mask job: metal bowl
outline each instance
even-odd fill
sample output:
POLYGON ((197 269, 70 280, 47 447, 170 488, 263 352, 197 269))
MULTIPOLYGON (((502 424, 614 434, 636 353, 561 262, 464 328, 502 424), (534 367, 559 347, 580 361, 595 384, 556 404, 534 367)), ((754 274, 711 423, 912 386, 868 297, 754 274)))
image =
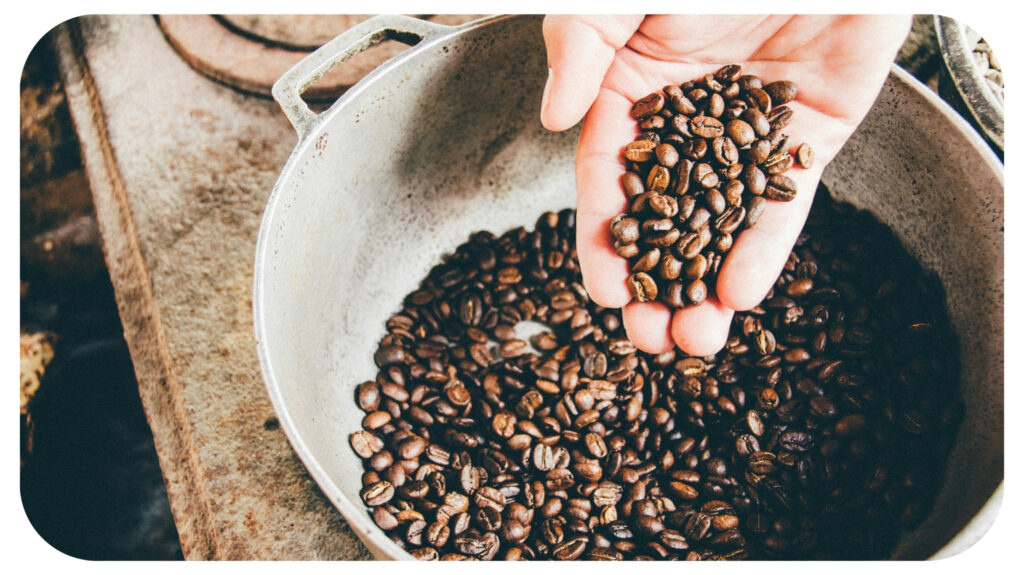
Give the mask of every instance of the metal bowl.
POLYGON ((974 62, 975 33, 959 21, 948 17, 935 15, 935 26, 943 64, 939 79, 939 93, 976 127, 1000 155, 1004 148, 1004 102, 991 89, 984 74, 974 62))
MULTIPOLYGON (((368 20, 324 46, 279 81, 274 94, 299 134, 299 141, 270 196, 260 229, 255 264, 254 318, 263 373, 283 429, 319 487, 378 558, 411 558, 375 525, 359 497, 363 464, 347 443, 363 417, 353 398, 356 385, 377 375, 373 355, 388 318, 434 265, 479 229, 500 233, 517 226, 531 226, 543 211, 575 206, 574 161, 578 131, 551 133, 540 127, 539 108, 547 73, 540 17, 495 17, 452 28, 389 15, 368 20), (326 111, 317 115, 300 99, 301 92, 323 74, 353 54, 386 38, 416 45, 369 74, 326 111)), ((950 555, 970 546, 991 524, 1003 475, 1003 167, 975 131, 935 94, 895 66, 871 112, 825 173, 824 180, 838 198, 869 210, 890 227, 925 268, 938 273, 947 294, 952 322, 960 338, 966 415, 945 472, 945 486, 929 519, 902 540, 893 558, 920 559, 950 555)))

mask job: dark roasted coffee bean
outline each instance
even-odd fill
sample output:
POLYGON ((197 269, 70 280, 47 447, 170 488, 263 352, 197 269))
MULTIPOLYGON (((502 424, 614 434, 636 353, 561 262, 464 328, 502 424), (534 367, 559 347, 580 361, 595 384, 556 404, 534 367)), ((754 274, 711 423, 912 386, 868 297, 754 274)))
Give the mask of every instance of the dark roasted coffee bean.
POLYGON ((794 161, 792 156, 787 152, 783 150, 774 153, 767 158, 760 166, 765 173, 769 176, 769 186, 771 177, 777 174, 781 174, 789 170, 792 166, 794 161))
POLYGON ((682 308, 687 304, 685 296, 685 284, 681 281, 670 281, 661 292, 661 296, 665 304, 672 308, 682 308))
POLYGON ((780 174, 776 174, 769 178, 764 191, 766 197, 771 200, 780 201, 790 201, 795 198, 797 191, 796 183, 790 177, 780 174))
POLYGON ((421 561, 436 561, 441 559, 436 548, 432 547, 421 547, 423 548, 412 549, 410 552, 414 559, 421 561))
POLYGON ((742 148, 754 142, 758 135, 753 127, 747 121, 740 119, 735 119, 728 122, 725 127, 725 134, 734 142, 735 146, 742 148))
MULTIPOLYGON (((728 205, 726 197, 718 188, 713 188, 705 191, 704 197, 706 206, 712 216, 718 216, 724 212, 728 205)), ((742 187, 736 180, 731 180, 730 183, 736 182, 735 183, 742 187)))
POLYGON ((724 82, 735 82, 740 76, 742 72, 741 66, 737 64, 730 64, 721 67, 714 72, 713 75, 717 80, 724 82))
POLYGON ((724 127, 720 120, 714 117, 706 115, 700 115, 691 119, 689 125, 690 132, 697 136, 704 138, 713 138, 718 137, 724 134, 724 127))
POLYGON ((502 522, 499 535, 503 541, 511 543, 522 543, 528 535, 528 533, 523 523, 517 519, 511 518, 502 522))
POLYGON ((390 483, 386 481, 378 481, 366 486, 361 490, 360 495, 366 505, 374 507, 386 504, 394 497, 395 491, 394 486, 390 483))
POLYGON ((653 213, 661 218, 674 218, 678 213, 679 209, 677 200, 672 196, 661 194, 657 194, 650 197, 648 201, 648 207, 653 213))
POLYGON ((774 105, 776 106, 785 104, 795 99, 797 92, 797 85, 790 81, 781 80, 768 83, 763 88, 769 95, 774 105))
POLYGON ((587 449, 592 456, 599 459, 604 457, 608 454, 608 450, 604 440, 598 433, 589 433, 584 437, 587 449))
POLYGON ((662 256, 661 248, 653 247, 644 251, 633 263, 631 268, 634 273, 639 272, 647 272, 653 270, 661 260, 662 256))
POLYGON ((814 153, 812 148, 806 143, 802 143, 797 148, 795 155, 796 163, 801 167, 805 169, 809 169, 813 167, 814 163, 814 153))
POLYGON ((835 425, 835 431, 837 435, 844 437, 849 437, 856 436, 864 432, 866 428, 866 418, 860 413, 847 415, 841 418, 835 425))
POLYGON ((644 272, 640 272, 632 275, 629 280, 628 284, 632 297, 639 302, 649 302, 657 299, 658 291, 657 286, 652 277, 644 272))
POLYGON ((640 239, 640 223, 637 219, 623 215, 620 215, 613 219, 611 225, 611 229, 615 240, 624 244, 634 243, 640 239))
POLYGON ((360 407, 364 411, 369 412, 377 410, 380 404, 381 397, 379 384, 375 381, 368 381, 361 384, 357 387, 357 401, 360 407))
POLYGON ((711 212, 703 207, 697 208, 686 222, 686 227, 692 231, 698 231, 709 223, 711 216, 711 212))
POLYGON ((660 260, 658 272, 659 272, 659 277, 664 280, 674 280, 678 278, 682 272, 683 262, 670 253, 665 253, 660 260))
POLYGON ((720 181, 719 177, 712 166, 706 162, 700 162, 695 165, 691 174, 692 180, 704 189, 709 189, 717 187, 720 181))
POLYGON ((767 207, 767 200, 762 196, 753 196, 747 204, 746 218, 744 222, 744 227, 748 228, 753 226, 757 223, 767 207))
POLYGON ((671 180, 671 175, 668 168, 662 165, 657 165, 652 167, 645 182, 647 189, 658 194, 667 190, 671 180))
POLYGON ((665 118, 659 115, 644 118, 639 124, 640 129, 646 131, 656 132, 663 128, 665 124, 665 118))
POLYGON ((654 92, 637 101, 632 106, 630 112, 633 118, 640 119, 650 117, 660 112, 663 108, 665 104, 665 96, 660 92, 654 92))
POLYGON ((700 279, 694 279, 686 284, 684 288, 684 292, 689 302, 693 305, 700 305, 706 299, 708 292, 706 284, 700 279))
POLYGON ((672 168, 679 162, 679 155, 675 146, 667 143, 662 143, 655 148, 655 157, 659 164, 667 168, 672 168))
POLYGON ((369 459, 383 448, 383 444, 379 438, 369 431, 361 430, 354 433, 350 436, 350 444, 357 455, 364 459, 369 459))
MULTIPOLYGON (((771 130, 770 122, 767 116, 759 109, 755 107, 749 107, 744 110, 741 115, 741 119, 749 125, 754 134, 758 138, 763 138, 768 135, 771 130)), ((770 148, 770 144, 765 141, 770 148)))
POLYGON ((580 558, 586 550, 589 540, 586 536, 580 535, 567 540, 558 545, 554 546, 551 553, 554 558, 558 560, 567 561, 575 560, 580 558))
POLYGON ((633 198, 645 192, 644 185, 644 181, 642 177, 636 173, 628 170, 622 177, 622 186, 628 198, 633 198))
POLYGON ((750 88, 747 92, 747 98, 750 105, 758 109, 764 113, 768 113, 772 106, 772 101, 770 95, 764 90, 760 88, 750 88))
POLYGON ((388 511, 387 506, 380 506, 374 508, 372 513, 374 521, 380 528, 386 531, 389 531, 397 527, 399 524, 398 520, 395 515, 388 511))
POLYGON ((741 206, 732 206, 723 213, 719 217, 715 219, 713 227, 721 234, 732 234, 737 231, 746 220, 746 210, 741 206))
MULTIPOLYGON (((737 163, 739 160, 739 149, 736 144, 730 137, 720 136, 713 140, 712 145, 712 149, 714 153, 714 157, 718 164, 724 166, 735 166, 735 169, 743 169, 737 163)), ((735 175, 728 172, 726 177, 735 177, 735 175)))
POLYGON ((437 548, 444 547, 447 543, 451 534, 451 530, 447 524, 442 522, 433 522, 427 528, 425 534, 425 541, 431 546, 437 548))
POLYGON ((685 222, 690 217, 697 206, 697 199, 692 195, 683 195, 678 201, 679 210, 677 216, 677 221, 685 222))
POLYGON ((741 175, 741 180, 745 187, 745 189, 755 196, 763 194, 767 188, 768 180, 764 173, 754 165, 747 165, 744 169, 741 175))
POLYGON ((647 220, 640 226, 646 243, 660 247, 667 247, 672 245, 677 241, 680 236, 680 231, 675 225, 671 219, 665 218, 647 220))
MULTIPOLYGON (((768 117, 772 130, 778 131, 782 130, 792 122, 793 113, 792 109, 787 106, 779 106, 771 110, 768 117)), ((774 148, 785 151, 789 144, 780 142, 774 148)))
POLYGON ((640 139, 629 143, 625 147, 624 154, 626 159, 632 162, 643 163, 651 161, 654 157, 654 151, 658 144, 650 140, 644 139, 640 139))

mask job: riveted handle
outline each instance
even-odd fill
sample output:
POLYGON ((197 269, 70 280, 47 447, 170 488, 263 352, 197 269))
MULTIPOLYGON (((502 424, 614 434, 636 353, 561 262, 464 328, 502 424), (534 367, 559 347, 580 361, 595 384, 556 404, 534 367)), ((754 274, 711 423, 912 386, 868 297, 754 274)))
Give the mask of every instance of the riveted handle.
POLYGON ((304 139, 312 130, 320 115, 311 110, 301 96, 311 86, 326 74, 352 57, 386 40, 395 40, 413 46, 428 38, 447 32, 451 27, 408 16, 387 14, 375 16, 352 27, 319 48, 287 71, 272 87, 272 94, 297 132, 300 139, 304 139))

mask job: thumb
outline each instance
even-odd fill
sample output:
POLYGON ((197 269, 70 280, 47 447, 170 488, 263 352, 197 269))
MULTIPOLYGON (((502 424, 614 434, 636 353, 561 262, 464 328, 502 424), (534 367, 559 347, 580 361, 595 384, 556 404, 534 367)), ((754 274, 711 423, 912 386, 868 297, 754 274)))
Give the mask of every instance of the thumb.
POLYGON ((617 50, 625 45, 643 20, 643 16, 547 15, 543 22, 543 32, 547 53, 549 73, 542 100, 541 117, 542 124, 549 130, 560 131, 570 128, 582 119, 598 95, 604 77, 612 63, 617 50))

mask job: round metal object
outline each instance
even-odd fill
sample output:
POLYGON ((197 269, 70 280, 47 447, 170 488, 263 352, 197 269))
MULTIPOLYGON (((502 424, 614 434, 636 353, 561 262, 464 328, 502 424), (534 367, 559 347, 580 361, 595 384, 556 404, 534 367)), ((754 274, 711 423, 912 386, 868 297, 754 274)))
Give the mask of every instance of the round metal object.
MULTIPOLYGON (((542 212, 575 206, 574 163, 578 131, 547 132, 539 122, 541 96, 547 76, 540 17, 493 17, 453 28, 389 15, 359 23, 288 72, 274 87, 275 96, 300 137, 269 198, 258 238, 254 276, 254 318, 262 370, 282 427, 319 487, 378 558, 411 559, 375 525, 359 497, 362 463, 346 442, 364 418, 354 399, 355 386, 376 376, 373 355, 388 319, 440 259, 480 229, 498 234, 517 226, 531 226, 542 212), (358 51, 385 39, 395 39, 416 45, 370 73, 324 113, 315 113, 302 101, 301 94, 322 75, 358 51)), ((955 554, 968 546, 988 528, 997 509, 1003 474, 1003 170, 1001 162, 964 120, 928 89, 895 65, 874 107, 823 177, 837 198, 871 210, 945 286, 952 321, 961 339, 966 418, 951 455, 935 510, 920 528, 903 537, 894 558, 919 559, 955 554)))
POLYGON ((935 20, 936 30, 943 66, 939 84, 940 93, 970 120, 988 141, 1001 153, 1004 146, 1004 103, 989 86, 986 78, 975 63, 974 56, 974 42, 970 41, 967 27, 959 21, 948 17, 936 15, 935 20))

